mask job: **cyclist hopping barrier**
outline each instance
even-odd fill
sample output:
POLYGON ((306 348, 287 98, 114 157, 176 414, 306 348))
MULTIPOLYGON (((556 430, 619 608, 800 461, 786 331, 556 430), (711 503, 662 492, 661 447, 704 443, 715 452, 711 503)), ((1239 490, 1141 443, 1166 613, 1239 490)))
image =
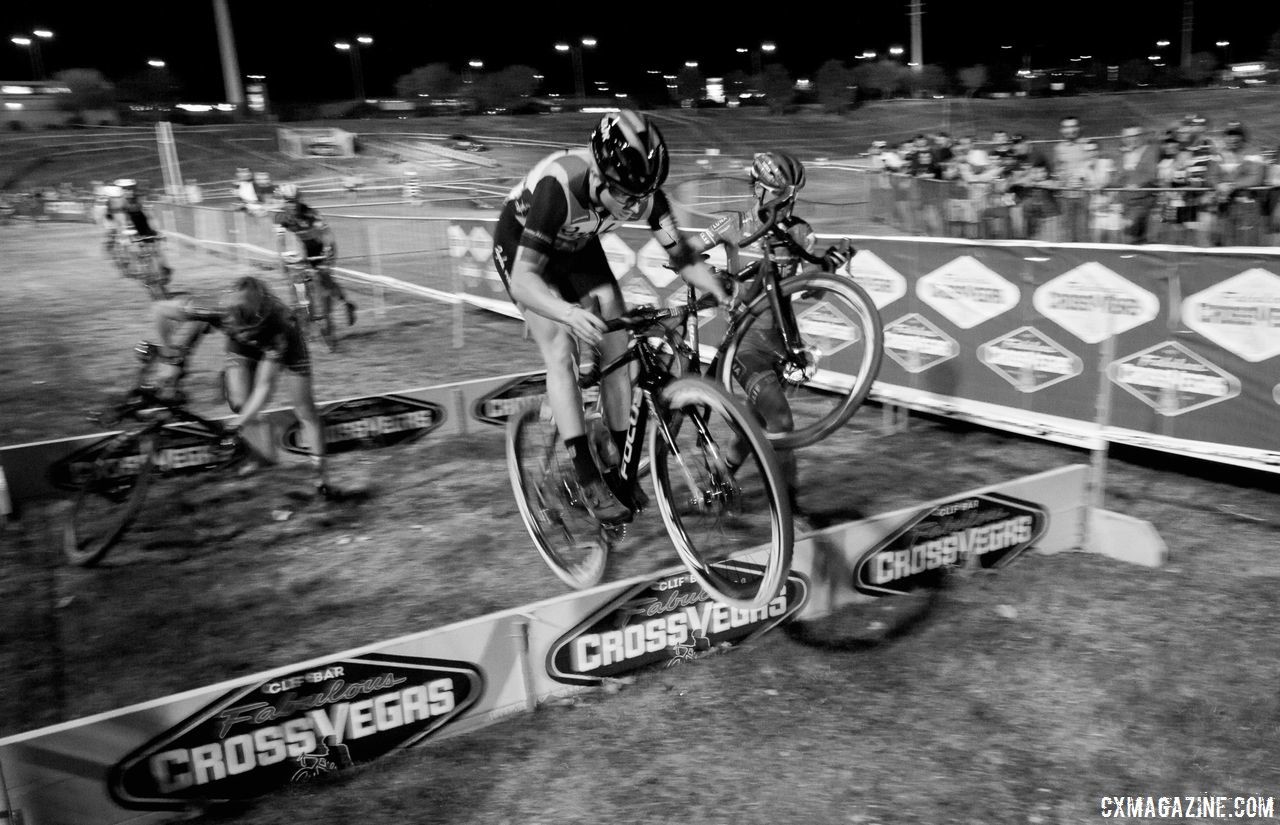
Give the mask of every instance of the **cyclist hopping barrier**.
MULTIPOLYGON (((721 653, 789 623, 818 619, 835 610, 910 593, 931 573, 998 568, 1030 555, 1083 550, 1150 565, 1161 563, 1165 546, 1150 524, 1094 507, 1090 467, 1073 464, 796 537, 793 563, 776 596, 761 608, 746 611, 711 599, 683 566, 595 586, 482 617, 340 652, 0 740, 0 800, 8 800, 10 819, 32 825, 73 822, 85 825, 171 821, 220 802, 253 798, 323 773, 335 773, 408 748, 467 733, 553 700, 647 670, 721 653)), ((542 395, 541 373, 525 373, 323 405, 329 449, 388 446, 408 438, 438 438, 474 431, 500 434, 506 418, 542 395), (406 404, 430 414, 408 415, 406 404)), ((0 458, 22 501, 50 494, 31 479, 56 477, 95 437, 0 450, 0 458)), ((270 416, 282 453, 289 450, 292 413, 281 409, 270 416)))

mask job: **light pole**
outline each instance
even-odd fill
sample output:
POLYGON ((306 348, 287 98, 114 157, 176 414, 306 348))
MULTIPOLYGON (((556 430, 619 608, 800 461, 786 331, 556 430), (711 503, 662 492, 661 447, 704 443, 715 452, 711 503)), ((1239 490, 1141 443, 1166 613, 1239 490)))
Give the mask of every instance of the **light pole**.
POLYGON ((579 42, 573 44, 562 42, 555 44, 555 50, 562 53, 568 52, 571 56, 575 76, 577 97, 580 105, 586 103, 582 48, 593 48, 598 44, 594 37, 582 37, 579 42))
POLYGON ((1225 65, 1229 68, 1231 64, 1230 51, 1230 46, 1231 44, 1229 40, 1218 40, 1215 45, 1219 48, 1224 50, 1224 57, 1223 57, 1225 65))
POLYGON ((350 57, 354 91, 357 101, 365 101, 365 93, 360 53, 361 48, 373 44, 373 38, 366 35, 360 35, 353 38, 354 42, 348 41, 340 41, 333 43, 336 50, 346 52, 350 57))
POLYGON ((10 38, 13 44, 27 48, 32 67, 33 79, 38 80, 45 80, 45 75, 40 46, 41 40, 51 40, 54 34, 46 29, 39 28, 31 31, 29 35, 17 35, 10 38))

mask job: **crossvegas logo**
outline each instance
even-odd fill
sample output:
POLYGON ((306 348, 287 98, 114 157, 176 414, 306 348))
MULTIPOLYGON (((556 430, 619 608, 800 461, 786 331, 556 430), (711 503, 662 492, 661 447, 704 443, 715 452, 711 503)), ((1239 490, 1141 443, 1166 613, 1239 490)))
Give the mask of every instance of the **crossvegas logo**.
POLYGON ((242 800, 258 796, 282 786, 373 760, 395 749, 416 745, 455 719, 477 702, 484 688, 480 669, 464 662, 382 654, 373 654, 301 670, 234 691, 122 759, 111 771, 109 786, 113 798, 124 807, 135 809, 181 809, 194 802, 242 800))
POLYGON ((944 568, 969 564, 988 569, 1007 565, 1044 535, 1048 525, 1048 512, 1037 505, 1000 494, 992 493, 965 497, 920 511, 906 524, 866 552, 854 566, 853 585, 858 591, 871 595, 896 595, 909 592, 929 575, 944 568))
POLYGON ((482 422, 505 427, 507 418, 527 403, 544 398, 546 393, 545 376, 540 374, 517 378, 503 385, 498 389, 483 396, 474 403, 472 411, 473 417, 482 422))
MULTIPOLYGON (((89 445, 51 464, 48 473, 50 482, 62 490, 77 490, 90 475, 106 472, 111 477, 126 478, 138 475, 144 459, 140 447, 135 439, 132 451, 117 449, 114 435, 89 445), (105 451, 110 445, 113 451, 109 458, 105 456, 105 451)), ((228 448, 220 443, 221 437, 197 425, 180 424, 168 427, 158 433, 158 448, 155 459, 155 467, 159 472, 167 474, 195 473, 218 466, 228 458, 228 448)))
MULTIPOLYGON (((438 428, 447 418, 444 408, 435 403, 394 395, 385 395, 342 401, 323 409, 321 414, 327 453, 332 454, 361 449, 380 448, 412 441, 438 428)), ((300 421, 294 420, 283 435, 283 446, 289 452, 301 455, 311 455, 303 435, 300 421)))
MULTIPOLYGON (((713 600, 688 573, 677 574, 631 588, 609 602, 555 642, 547 655, 548 674, 558 682, 575 685, 597 685, 607 678, 655 666, 670 665, 704 656, 758 636, 781 623, 798 611, 808 598, 809 582, 801 575, 792 571, 781 593, 764 607, 745 611, 713 600)), ((721 562, 757 575, 761 567, 743 562, 721 562)))

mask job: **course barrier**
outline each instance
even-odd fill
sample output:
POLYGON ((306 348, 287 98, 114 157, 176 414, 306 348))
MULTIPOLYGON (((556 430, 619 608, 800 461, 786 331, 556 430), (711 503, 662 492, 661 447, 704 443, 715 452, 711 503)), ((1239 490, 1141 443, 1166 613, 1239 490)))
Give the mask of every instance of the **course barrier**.
POLYGON ((1029 553, 1050 554, 1082 549, 1144 564, 1159 564, 1166 550, 1151 525, 1089 506, 1089 467, 1070 465, 797 537, 794 568, 779 596, 759 611, 744 611, 711 601, 681 566, 606 584, 478 618, 282 667, 0 740, 0 800, 8 800, 7 819, 30 825, 112 825, 171 822, 217 803, 261 796, 289 785, 373 761, 396 752, 477 730, 560 697, 599 687, 624 676, 722 653, 791 621, 801 621, 909 591, 921 577, 940 570, 998 569, 1029 553))

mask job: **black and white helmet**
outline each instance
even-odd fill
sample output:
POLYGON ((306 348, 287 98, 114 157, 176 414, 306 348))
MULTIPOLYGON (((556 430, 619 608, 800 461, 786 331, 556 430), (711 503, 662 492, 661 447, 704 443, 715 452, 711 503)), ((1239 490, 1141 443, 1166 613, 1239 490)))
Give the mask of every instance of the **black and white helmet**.
POLYGON ((649 119, 630 110, 622 110, 604 116, 591 135, 590 146, 593 159, 600 177, 610 190, 631 197, 645 197, 656 191, 666 180, 669 170, 669 156, 663 137, 658 129, 649 119))
POLYGON ((769 196, 761 199, 767 202, 781 201, 784 203, 793 202, 799 190, 803 188, 807 176, 802 162, 787 152, 779 151, 757 153, 754 157, 750 172, 751 185, 762 187, 769 196))

